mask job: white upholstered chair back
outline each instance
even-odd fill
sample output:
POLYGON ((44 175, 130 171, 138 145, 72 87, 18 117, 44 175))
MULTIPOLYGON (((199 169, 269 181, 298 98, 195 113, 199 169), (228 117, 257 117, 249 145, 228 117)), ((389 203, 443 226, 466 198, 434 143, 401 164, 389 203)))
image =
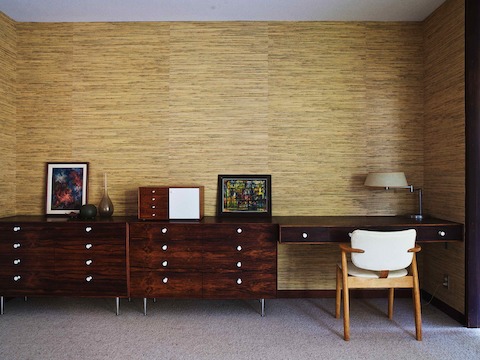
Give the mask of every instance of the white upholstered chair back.
POLYGON ((354 230, 351 235, 351 247, 365 251, 362 253, 352 253, 351 256, 352 263, 356 266, 363 269, 375 271, 390 270, 390 271, 404 269, 410 265, 413 259, 413 253, 407 251, 415 247, 416 233, 415 229, 398 231, 380 231, 354 230))

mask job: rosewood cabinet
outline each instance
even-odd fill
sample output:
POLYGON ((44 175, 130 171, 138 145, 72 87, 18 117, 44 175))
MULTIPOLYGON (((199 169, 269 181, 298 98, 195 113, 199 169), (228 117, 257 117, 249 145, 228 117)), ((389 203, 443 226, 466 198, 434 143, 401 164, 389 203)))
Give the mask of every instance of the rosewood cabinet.
POLYGON ((127 268, 127 221, 70 221, 64 218, 26 217, 18 216, 0 220, 0 291, 2 310, 4 296, 36 296, 40 295, 57 296, 79 296, 116 297, 118 314, 119 297, 128 297, 127 268))
POLYGON ((274 224, 241 222, 231 223, 218 223, 212 220, 197 223, 177 222, 140 222, 130 223, 130 260, 131 274, 130 297, 144 297, 144 306, 146 306, 146 298, 183 298, 236 299, 240 298, 261 299, 263 312, 264 298, 276 298, 276 246, 278 235, 278 226, 274 224))

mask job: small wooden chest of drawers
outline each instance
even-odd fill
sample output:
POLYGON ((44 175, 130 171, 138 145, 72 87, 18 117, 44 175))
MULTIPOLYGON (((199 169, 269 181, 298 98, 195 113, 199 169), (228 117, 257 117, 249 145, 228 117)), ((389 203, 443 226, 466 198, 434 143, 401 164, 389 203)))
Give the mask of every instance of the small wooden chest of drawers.
POLYGON ((153 186, 149 187, 140 187, 138 190, 138 218, 144 220, 159 220, 182 219, 189 219, 200 220, 203 216, 204 190, 204 186, 194 187, 170 187, 153 186))

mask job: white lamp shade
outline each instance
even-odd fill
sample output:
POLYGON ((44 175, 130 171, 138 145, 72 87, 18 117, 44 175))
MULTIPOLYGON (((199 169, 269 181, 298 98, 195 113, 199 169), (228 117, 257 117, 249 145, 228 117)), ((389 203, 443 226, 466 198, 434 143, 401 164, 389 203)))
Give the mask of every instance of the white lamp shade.
POLYGON ((409 187, 404 172, 375 172, 368 174, 364 184, 366 186, 372 187, 391 188, 404 188, 409 187))

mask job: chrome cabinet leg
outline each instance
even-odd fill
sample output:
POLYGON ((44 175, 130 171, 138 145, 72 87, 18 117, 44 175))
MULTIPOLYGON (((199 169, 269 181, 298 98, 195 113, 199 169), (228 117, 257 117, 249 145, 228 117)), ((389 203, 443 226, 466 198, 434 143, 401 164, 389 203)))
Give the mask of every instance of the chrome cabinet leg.
POLYGON ((261 312, 261 316, 264 317, 265 315, 265 300, 263 297, 261 300, 260 298, 261 312))
POLYGON ((120 301, 119 297, 116 297, 116 314, 118 317, 119 313, 120 301))
POLYGON ((4 313, 4 297, 2 296, 0 296, 0 315, 3 315, 4 313))
POLYGON ((143 304, 144 316, 148 315, 147 314, 147 298, 143 298, 143 304))

